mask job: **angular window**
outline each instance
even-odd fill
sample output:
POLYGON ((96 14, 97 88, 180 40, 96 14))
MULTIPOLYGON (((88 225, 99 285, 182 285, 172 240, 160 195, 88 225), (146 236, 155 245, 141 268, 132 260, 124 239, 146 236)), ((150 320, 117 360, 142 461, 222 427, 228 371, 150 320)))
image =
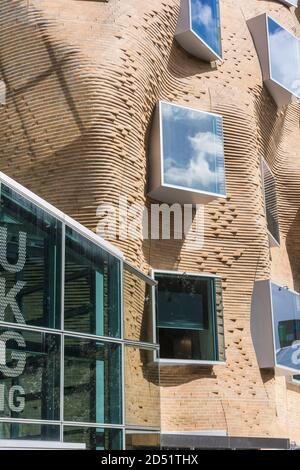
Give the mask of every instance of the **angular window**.
POLYGON ((217 197, 225 197, 225 181, 223 131, 222 120, 221 116, 161 101, 158 105, 155 113, 151 137, 150 160, 150 197, 163 202, 171 203, 192 204, 208 202, 217 197))
POLYGON ((277 246, 280 242, 279 226, 277 206, 276 185, 275 178, 265 160, 262 160, 262 169, 263 183, 265 204, 265 208, 267 224, 267 229, 268 227, 270 246, 277 246))
POLYGON ((157 351, 149 349, 143 349, 130 346, 125 346, 125 421, 127 426, 135 426, 145 428, 150 427, 159 430, 161 421, 160 410, 159 366, 158 362, 153 360, 157 351))
POLYGON ((256 47, 262 69, 263 79, 270 93, 279 107, 286 105, 300 98, 300 44, 299 39, 268 15, 263 14, 248 21, 248 25, 256 47))
POLYGON ((0 327, 0 417, 9 418, 20 418, 44 420, 60 420, 60 336, 46 333, 0 327))
POLYGON ((107 343, 70 337, 65 337, 64 389, 64 421, 71 421, 97 423, 120 424, 122 420, 122 414, 121 383, 122 379, 121 364, 121 346, 113 343, 107 343))
POLYGON ((200 276, 175 273, 162 273, 156 272, 154 277, 158 282, 156 313, 157 332, 160 346, 160 358, 164 360, 191 361, 216 362, 225 360, 224 347, 224 340, 223 317, 220 279, 200 276))
POLYGON ((205 61, 211 61, 221 59, 222 55, 220 16, 220 11, 219 0, 181 0, 181 8, 176 32, 175 36, 180 45, 189 53, 205 61))
POLYGON ((260 368, 277 368, 279 373, 287 375, 295 374, 300 371, 300 298, 299 294, 289 289, 285 286, 281 286, 269 280, 255 282, 254 292, 252 306, 252 318, 251 327, 253 340, 260 368))
POLYGON ((30 325, 52 328, 60 328, 61 250, 62 231, 60 222, 49 214, 5 185, 1 183, 0 230, 0 294, 2 302, 0 304, 0 321, 23 323, 30 325))
POLYGON ((65 304, 64 329, 84 333, 106 336, 120 337, 121 322, 120 319, 120 264, 119 260, 70 228, 66 226, 65 271, 65 304))

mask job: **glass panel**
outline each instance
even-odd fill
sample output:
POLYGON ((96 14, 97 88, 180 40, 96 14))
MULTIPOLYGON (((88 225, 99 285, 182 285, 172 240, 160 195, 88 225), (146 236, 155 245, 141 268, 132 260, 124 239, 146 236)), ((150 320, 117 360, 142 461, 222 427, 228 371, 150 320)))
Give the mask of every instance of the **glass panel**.
POLYGON ((300 97, 300 53, 299 40, 271 18, 268 16, 268 28, 269 42, 270 56, 271 78, 287 89, 296 96, 300 97))
POLYGON ((202 191, 225 195, 224 153, 223 142, 222 117, 202 112, 192 109, 161 102, 162 141, 163 147, 163 183, 185 189, 197 191, 202 191))
POLYGON ((154 362, 154 351, 125 346, 125 416, 126 424, 136 426, 160 428, 160 401, 159 378, 159 366, 158 362, 154 362))
POLYGON ((60 401, 60 336, 37 332, 7 329, 2 327, 0 331, 0 417, 24 418, 30 419, 60 420, 60 401))
POLYGON ((126 450, 156 450, 160 449, 160 433, 150 433, 139 431, 126 431, 126 450))
POLYGON ((299 295, 285 288, 272 283, 271 284, 273 311, 273 316, 275 336, 276 361, 278 365, 295 369, 300 371, 300 299, 299 295))
POLYGON ((0 439, 10 439, 46 441, 60 441, 60 427, 55 425, 48 425, 21 423, 14 423, 0 422, 0 439))
POLYGON ((177 274, 156 273, 155 278, 158 282, 157 305, 157 322, 160 347, 160 355, 161 359, 200 360, 218 361, 224 359, 224 337, 221 281, 209 278, 177 274))
POLYGON ((157 306, 159 314, 157 323, 160 328, 167 328, 199 330, 207 329, 212 307, 212 294, 213 280, 183 275, 171 274, 162 274, 156 273, 155 278, 158 282, 158 287, 157 306))
POLYGON ((218 360, 224 362, 226 361, 225 346, 224 320, 223 309, 222 287, 222 283, 221 279, 215 278, 215 300, 216 304, 215 306, 216 310, 217 322, 217 332, 218 356, 218 360))
POLYGON ((105 343, 89 340, 66 337, 65 342, 64 397, 64 420, 69 421, 108 423, 120 424, 122 420, 122 399, 121 382, 122 378, 121 365, 121 346, 111 343, 105 343))
POLYGON ((220 16, 219 0, 191 0, 191 16, 192 30, 216 53, 220 56, 222 55, 221 39, 220 16))
POLYGON ((61 223, 41 209, 12 190, 1 184, 0 228, 0 321, 24 323, 52 328, 60 328, 61 250, 61 223))
POLYGON ((64 426, 64 442, 78 443, 82 443, 86 444, 86 449, 91 450, 123 450, 122 439, 122 430, 114 429, 91 428, 85 427, 68 426, 64 426))
POLYGON ((70 228, 66 227, 65 283, 65 284, 65 309, 64 326, 66 330, 70 330, 103 336, 107 336, 120 337, 120 261, 70 228))
POLYGON ((125 321, 124 332, 125 338, 138 341, 153 343, 153 323, 152 300, 152 286, 146 283, 144 279, 135 274, 124 265, 123 283, 124 297, 124 323, 125 321))

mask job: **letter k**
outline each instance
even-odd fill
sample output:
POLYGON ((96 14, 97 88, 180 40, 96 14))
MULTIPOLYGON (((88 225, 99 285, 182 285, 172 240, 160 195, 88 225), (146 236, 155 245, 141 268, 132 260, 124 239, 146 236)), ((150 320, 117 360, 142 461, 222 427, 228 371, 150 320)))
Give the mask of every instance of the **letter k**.
POLYGON ((5 312, 7 307, 10 306, 15 318, 16 322, 23 324, 25 324, 24 318, 20 310, 16 300, 16 297, 26 284, 27 282, 19 281, 11 288, 6 295, 6 281, 4 278, 0 278, 0 321, 5 321, 5 312))

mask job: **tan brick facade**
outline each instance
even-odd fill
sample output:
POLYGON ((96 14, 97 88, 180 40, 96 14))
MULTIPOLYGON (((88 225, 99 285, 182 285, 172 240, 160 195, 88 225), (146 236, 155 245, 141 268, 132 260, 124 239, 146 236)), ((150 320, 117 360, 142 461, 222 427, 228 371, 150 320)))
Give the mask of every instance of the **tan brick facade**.
MULTIPOLYGON (((229 435, 288 437, 300 441, 300 387, 288 385, 284 377, 275 377, 273 371, 259 371, 250 333, 251 296, 255 279, 270 278, 300 290, 299 245, 300 162, 298 152, 300 145, 299 121, 300 105, 296 103, 279 112, 262 82, 260 64, 245 20, 267 11, 300 38, 299 9, 289 8, 276 1, 242 0, 221 0, 222 35, 224 62, 212 66, 192 57, 179 47, 173 38, 179 10, 179 0, 111 0, 107 3, 66 0, 0 0, 0 77, 7 86, 7 103, 0 111, 0 142, 1 170, 95 231, 97 223, 96 208, 102 202, 118 205, 119 195, 127 196, 130 203, 150 204, 146 197, 147 167, 147 143, 152 113, 158 98, 224 115, 227 199, 211 202, 205 209, 205 242, 203 250, 191 253, 181 241, 121 241, 117 243, 129 261, 146 272, 151 268, 212 273, 222 276, 227 364, 208 369, 198 366, 163 366, 161 372, 161 400, 162 426, 164 431, 226 430, 229 435), (270 251, 264 210, 260 163, 261 156, 265 158, 276 176, 280 222, 281 246, 270 251)), ((143 419, 131 403, 130 413, 136 413, 139 421, 143 419)))

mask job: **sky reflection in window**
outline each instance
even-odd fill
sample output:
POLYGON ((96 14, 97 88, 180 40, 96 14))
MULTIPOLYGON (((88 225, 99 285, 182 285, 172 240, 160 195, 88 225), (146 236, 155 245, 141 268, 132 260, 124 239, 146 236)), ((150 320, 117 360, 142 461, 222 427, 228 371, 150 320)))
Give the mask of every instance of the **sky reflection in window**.
POLYGON ((220 116, 162 102, 161 107, 162 137, 164 184, 180 187, 191 190, 221 194, 225 195, 224 155, 223 146, 222 117, 220 116))

